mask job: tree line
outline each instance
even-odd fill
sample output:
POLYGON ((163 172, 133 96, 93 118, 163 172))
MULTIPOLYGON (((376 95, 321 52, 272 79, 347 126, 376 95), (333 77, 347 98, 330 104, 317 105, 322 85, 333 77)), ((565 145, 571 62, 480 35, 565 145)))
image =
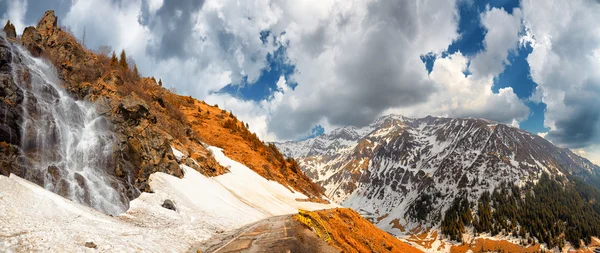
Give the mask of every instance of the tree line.
POLYGON ((574 178, 552 177, 544 172, 537 184, 529 183, 521 187, 511 184, 503 184, 492 192, 484 192, 475 203, 469 203, 465 193, 456 198, 450 208, 446 211, 441 223, 441 232, 452 240, 461 241, 467 227, 472 227, 476 236, 481 233, 488 233, 493 236, 500 235, 509 235, 521 239, 521 244, 528 245, 535 242, 544 243, 550 248, 558 247, 561 251, 567 241, 577 249, 583 243, 587 244, 591 243, 591 236, 600 236, 600 191, 574 178), (477 212, 472 212, 471 207, 476 207, 477 212))

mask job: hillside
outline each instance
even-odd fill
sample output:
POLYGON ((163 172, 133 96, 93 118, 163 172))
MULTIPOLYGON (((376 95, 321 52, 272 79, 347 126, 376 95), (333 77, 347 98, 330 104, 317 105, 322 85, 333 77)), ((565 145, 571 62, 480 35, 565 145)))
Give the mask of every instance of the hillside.
POLYGON ((232 113, 227 111, 187 97, 193 103, 182 103, 180 108, 187 120, 191 125, 193 130, 199 137, 201 141, 210 145, 221 147, 228 156, 243 163, 263 177, 278 182, 306 195, 313 201, 321 202, 326 200, 321 199, 323 195, 322 189, 318 186, 300 170, 295 160, 291 159, 287 159, 280 153, 275 145, 271 144, 266 145, 253 133, 248 130, 247 125, 237 119, 232 113))
POLYGON ((395 252, 414 253, 423 252, 401 241, 379 229, 360 216, 360 215, 351 209, 345 208, 337 208, 335 209, 323 210, 312 212, 302 212, 294 217, 302 222, 306 222, 305 225, 315 230, 314 226, 321 226, 329 236, 329 244, 343 252, 395 252))
MULTIPOLYGON (((174 94, 158 84, 154 78, 140 77, 135 65, 129 66, 124 60, 110 59, 110 51, 94 52, 85 48, 70 34, 58 26, 58 20, 53 11, 47 11, 36 27, 27 27, 18 41, 32 54, 49 60, 56 68, 59 81, 69 94, 80 100, 91 102, 98 114, 106 118, 115 135, 108 139, 113 149, 107 163, 101 168, 122 187, 120 200, 126 209, 128 201, 138 196, 141 192, 150 191, 147 181, 151 173, 162 172, 179 177, 183 177, 183 172, 179 167, 170 147, 180 148, 185 155, 196 160, 197 164, 183 159, 183 163, 208 176, 223 175, 227 170, 218 164, 204 146, 203 142, 221 147, 234 158, 244 162, 260 174, 283 184, 296 191, 306 193, 309 198, 317 200, 322 196, 319 188, 314 186, 302 172, 294 168, 294 161, 285 161, 278 151, 263 143, 246 129, 234 132, 225 128, 227 120, 236 119, 232 116, 222 117, 220 109, 210 107, 195 99, 174 94), (192 125, 190 112, 213 112, 202 125, 192 125), (253 147, 245 154, 241 154, 238 148, 253 147), (220 135, 224 138, 213 138, 220 135)), ((18 111, 22 103, 29 103, 28 107, 37 107, 33 102, 39 100, 30 92, 23 93, 18 87, 33 82, 46 83, 47 89, 40 91, 41 96, 56 94, 56 89, 44 81, 48 75, 41 76, 32 71, 23 62, 4 66, 2 77, 5 99, 0 101, 5 116, 12 118, 15 124, 2 123, 4 132, 0 136, 3 143, 0 160, 4 165, 0 171, 2 175, 15 174, 51 189, 55 188, 64 196, 70 195, 69 191, 60 191, 61 183, 52 181, 43 175, 49 171, 59 175, 68 173, 58 157, 47 170, 48 161, 35 160, 39 155, 20 156, 20 140, 24 138, 19 122, 24 120, 18 111), (26 170, 30 164, 40 164, 38 170, 26 170)), ((17 41, 16 36, 10 36, 3 40, 3 61, 8 62, 14 61, 8 41, 17 41)), ((26 153, 41 153, 45 147, 35 144, 27 147, 26 153)), ((9 35, 15 34, 8 22, 4 32, 9 35)), ((43 126, 54 132, 52 126, 43 126)), ((83 184, 89 180, 83 175, 83 184)), ((42 121, 31 115, 34 120, 42 121)))
MULTIPOLYGON (((299 142, 289 142, 276 144, 284 154, 296 158, 304 171, 320 185, 324 187, 327 196, 344 206, 351 207, 372 220, 379 227, 395 235, 420 234, 430 228, 437 229, 457 199, 465 198, 475 217, 478 210, 477 204, 484 192, 491 194, 496 190, 500 191, 502 184, 519 186, 523 194, 545 174, 551 175, 552 180, 562 180, 580 188, 587 184, 598 186, 599 167, 567 150, 558 148, 539 136, 505 125, 481 119, 459 119, 428 117, 417 119, 391 115, 380 118, 370 125, 360 129, 348 127, 335 130, 330 133, 299 142)), ((594 204, 597 189, 585 188, 594 193, 576 192, 572 198, 594 204)), ((578 226, 576 221, 564 219, 564 214, 552 213, 571 226, 578 226)), ((493 225, 486 231, 496 234, 501 230, 500 225, 493 225)), ((595 214, 586 215, 587 222, 593 222, 595 214)), ((538 234, 537 239, 544 242, 551 241, 538 234)), ((536 212, 540 210, 527 207, 527 211, 536 212)), ((594 208, 589 204, 585 204, 588 211, 594 208)), ((578 238, 589 240, 589 234, 578 238)), ((472 226, 464 220, 464 228, 472 226)), ((544 236, 556 238, 558 234, 544 236)), ((557 244, 553 240, 550 249, 557 244)), ((499 206, 492 205, 492 210, 499 206)), ((489 215, 504 215, 499 213, 489 215)))
MULTIPOLYGON (((265 144, 231 113, 193 98, 172 93, 153 78, 141 77, 134 62, 126 60, 125 52, 119 57, 107 50, 95 52, 85 48, 70 34, 58 25, 58 20, 53 11, 47 11, 35 27, 27 27, 19 37, 9 21, 0 35, 0 116, 4 119, 0 124, 0 218, 4 222, 0 232, 0 250, 17 251, 83 251, 91 248, 103 251, 183 252, 224 231, 230 231, 270 217, 297 213, 298 209, 319 210, 340 207, 325 198, 322 190, 301 170, 294 159, 283 157, 274 144, 265 144)), ((353 221, 369 223, 358 215, 353 221)), ((363 238, 362 243, 372 243, 363 238)), ((394 239, 388 236, 381 240, 394 239)))

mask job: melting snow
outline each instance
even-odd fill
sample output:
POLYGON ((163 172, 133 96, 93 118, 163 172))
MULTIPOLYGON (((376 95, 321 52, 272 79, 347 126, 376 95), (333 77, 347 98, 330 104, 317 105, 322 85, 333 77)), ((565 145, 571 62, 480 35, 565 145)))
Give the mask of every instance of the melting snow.
MULTIPOLYGON (((226 157, 220 149, 213 147, 208 147, 220 164, 229 168, 230 173, 215 177, 209 178, 186 166, 182 165, 186 176, 181 179, 162 173, 153 173, 150 178, 150 185, 154 193, 143 193, 130 203, 130 208, 126 213, 116 216, 109 216, 88 207, 75 203, 14 175, 8 177, 0 176, 0 220, 4 223, 0 227, 0 251, 15 251, 19 250, 68 252, 92 250, 84 247, 86 242, 95 242, 99 251, 110 252, 134 251, 155 252, 181 252, 189 250, 190 245, 206 240, 219 231, 234 229, 271 216, 295 213, 299 208, 313 210, 339 207, 334 204, 326 205, 307 202, 296 202, 295 198, 307 198, 302 194, 294 192, 275 182, 266 180, 245 166, 226 157), (173 211, 160 206, 168 198, 175 203, 177 211, 173 211)), ((174 149, 176 156, 184 154, 174 149)))

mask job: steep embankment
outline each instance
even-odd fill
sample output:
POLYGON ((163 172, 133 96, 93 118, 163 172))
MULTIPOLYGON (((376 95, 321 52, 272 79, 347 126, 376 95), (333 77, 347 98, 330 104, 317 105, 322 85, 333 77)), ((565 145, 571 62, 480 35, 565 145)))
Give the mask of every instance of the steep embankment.
POLYGON ((310 212, 303 211, 294 217, 303 223, 307 226, 315 231, 324 230, 319 232, 321 237, 325 237, 329 244, 342 252, 394 252, 417 253, 422 251, 401 241, 389 234, 381 230, 366 220, 357 213, 351 209, 345 208, 337 208, 333 209, 310 212))
POLYGON ((193 130, 198 134, 202 141, 210 145, 221 147, 228 156, 235 160, 239 161, 253 170, 265 178, 276 181, 308 196, 313 201, 322 201, 323 193, 321 188, 314 183, 304 173, 293 159, 286 159, 278 150, 275 145, 263 143, 256 135, 248 130, 248 125, 238 120, 232 113, 214 106, 207 105, 206 103, 188 98, 191 103, 182 103, 181 110, 191 124, 193 130))

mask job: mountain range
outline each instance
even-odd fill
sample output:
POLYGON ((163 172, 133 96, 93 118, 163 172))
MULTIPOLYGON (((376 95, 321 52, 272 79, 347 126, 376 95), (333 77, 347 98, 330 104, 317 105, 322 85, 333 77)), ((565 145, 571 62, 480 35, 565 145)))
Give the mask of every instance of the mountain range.
POLYGON ((344 127, 310 139, 294 142, 277 143, 277 147, 286 155, 295 158, 307 175, 324 188, 326 196, 343 205, 354 209, 370 219, 379 227, 398 236, 439 227, 445 214, 457 198, 465 197, 473 208, 483 194, 500 190, 500 186, 509 184, 523 187, 538 182, 543 174, 580 181, 600 188, 600 167, 566 149, 557 147, 547 140, 535 134, 529 133, 518 128, 483 119, 467 118, 444 118, 438 117, 410 118, 397 115, 387 115, 362 128, 344 127))

